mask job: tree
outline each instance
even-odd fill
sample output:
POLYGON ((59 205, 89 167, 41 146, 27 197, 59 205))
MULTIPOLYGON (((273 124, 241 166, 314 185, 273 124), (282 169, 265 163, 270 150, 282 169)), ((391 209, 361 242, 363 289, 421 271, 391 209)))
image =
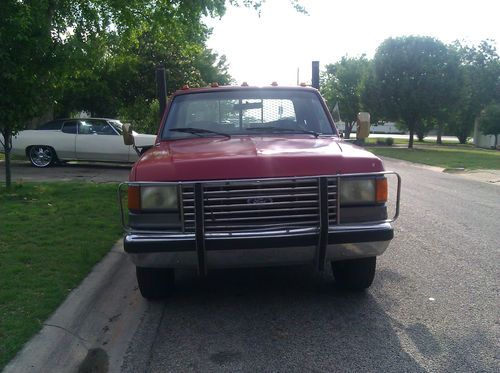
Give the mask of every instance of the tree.
POLYGON ((350 58, 346 56, 342 57, 341 61, 326 66, 326 72, 322 75, 321 91, 328 103, 331 111, 336 103, 339 105, 345 125, 345 136, 349 139, 353 127, 357 119, 357 115, 361 110, 361 91, 362 83, 368 71, 369 66, 369 62, 364 55, 358 58, 350 58))
POLYGON ((450 125, 451 129, 458 138, 461 143, 465 143, 473 130, 474 124, 483 109, 492 101, 500 101, 500 61, 499 56, 493 44, 488 41, 483 41, 477 46, 462 45, 459 41, 450 46, 459 58, 462 81, 459 102, 456 109, 451 116, 450 125))
MULTIPOLYGON (((35 1, 1 0, 0 5, 0 83, 0 129, 6 154, 6 186, 11 187, 10 154, 12 136, 22 129, 24 123, 60 102, 65 110, 77 107, 75 102, 77 95, 68 92, 80 92, 87 107, 96 112, 116 111, 120 104, 134 103, 138 92, 142 95, 145 89, 154 90, 154 86, 146 79, 139 78, 134 85, 128 85, 125 78, 129 72, 135 77, 153 76, 154 66, 153 61, 161 62, 156 53, 159 49, 171 74, 185 81, 189 79, 200 80, 193 67, 198 57, 209 61, 214 55, 206 52, 204 45, 209 30, 203 23, 202 16, 222 17, 225 11, 226 0, 139 0, 127 1, 105 0, 39 0, 35 1), (163 39, 157 36, 166 37, 168 49, 162 49, 163 39), (121 94, 118 98, 124 102, 117 103, 116 92, 121 94), (87 84, 91 84, 93 91, 86 90, 87 84)), ((265 0, 228 0, 228 4, 259 8, 265 0)), ((298 11, 306 12, 297 0, 289 0, 298 11)), ((215 71, 209 71, 202 61, 198 68, 212 75, 215 71)), ((146 99, 151 96, 147 94, 140 99, 146 99)))
POLYGON ((413 148, 413 137, 418 124, 435 116, 441 106, 448 104, 450 95, 458 69, 456 61, 443 43, 431 37, 407 36, 406 37, 390 38, 386 40, 378 47, 374 59, 373 82, 377 87, 379 105, 381 114, 385 119, 404 122, 410 132, 408 148, 413 148))
POLYGON ((492 103, 485 108, 481 113, 479 119, 479 123, 480 129, 484 134, 491 135, 495 136, 494 148, 497 149, 498 141, 498 136, 500 133, 500 103, 492 103))

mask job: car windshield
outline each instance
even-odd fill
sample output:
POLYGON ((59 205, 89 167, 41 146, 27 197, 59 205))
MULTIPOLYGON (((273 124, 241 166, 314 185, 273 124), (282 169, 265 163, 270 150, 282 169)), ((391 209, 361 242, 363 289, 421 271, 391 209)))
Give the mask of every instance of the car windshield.
POLYGON ((318 95, 311 91, 302 91, 295 89, 262 89, 234 90, 226 91, 203 92, 181 95, 174 98, 165 124, 162 133, 162 139, 175 139, 191 137, 207 137, 239 135, 279 136, 288 135, 294 136, 301 135, 318 136, 325 135, 329 136, 338 135, 330 123, 318 95))

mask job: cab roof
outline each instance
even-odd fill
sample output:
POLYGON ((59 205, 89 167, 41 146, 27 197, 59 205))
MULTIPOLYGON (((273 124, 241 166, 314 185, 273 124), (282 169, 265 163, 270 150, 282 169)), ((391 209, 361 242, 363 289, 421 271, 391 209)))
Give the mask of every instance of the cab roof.
POLYGON ((260 90, 277 90, 281 91, 286 90, 303 91, 318 92, 318 90, 312 87, 294 86, 218 86, 216 87, 188 88, 180 89, 174 92, 174 96, 195 93, 206 93, 210 92, 231 91, 237 91, 260 90))

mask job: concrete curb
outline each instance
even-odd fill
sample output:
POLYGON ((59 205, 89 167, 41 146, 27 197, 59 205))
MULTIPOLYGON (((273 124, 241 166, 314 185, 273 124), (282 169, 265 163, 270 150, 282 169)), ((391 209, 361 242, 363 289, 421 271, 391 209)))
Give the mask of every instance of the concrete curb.
POLYGON ((23 372, 119 372, 124 354, 146 308, 147 304, 139 294, 135 277, 135 268, 125 255, 121 239, 83 281, 67 298, 45 323, 41 331, 33 337, 4 369, 4 373, 23 372))

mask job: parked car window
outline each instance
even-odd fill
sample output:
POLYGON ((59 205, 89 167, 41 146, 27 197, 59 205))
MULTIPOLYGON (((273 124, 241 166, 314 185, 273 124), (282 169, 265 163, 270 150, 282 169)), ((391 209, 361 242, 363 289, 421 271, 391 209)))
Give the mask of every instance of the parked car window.
POLYGON ((62 122, 58 120, 59 121, 51 121, 44 124, 39 127, 38 130, 61 130, 62 122))
POLYGON ((79 134, 86 134, 109 135, 118 135, 114 130, 107 122, 99 120, 81 120, 79 126, 79 134))
POLYGON ((266 135, 272 135, 280 131, 292 134, 296 131, 312 131, 324 135, 336 135, 328 120, 324 109, 317 95, 311 92, 299 92, 295 90, 246 90, 244 91, 226 91, 183 95, 176 97, 172 104, 166 124, 163 129, 162 138, 178 138, 188 136, 185 131, 168 131, 172 129, 192 128, 222 132, 226 134, 237 135, 249 135, 253 134, 266 135))
POLYGON ((121 136, 122 132, 122 123, 120 121, 116 120, 108 120, 108 122, 121 136))
POLYGON ((77 132, 77 127, 78 121, 68 121, 63 123, 62 132, 72 134, 76 134, 77 132))

